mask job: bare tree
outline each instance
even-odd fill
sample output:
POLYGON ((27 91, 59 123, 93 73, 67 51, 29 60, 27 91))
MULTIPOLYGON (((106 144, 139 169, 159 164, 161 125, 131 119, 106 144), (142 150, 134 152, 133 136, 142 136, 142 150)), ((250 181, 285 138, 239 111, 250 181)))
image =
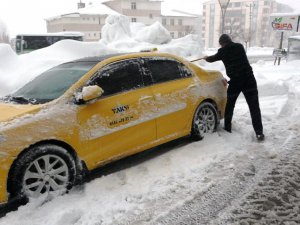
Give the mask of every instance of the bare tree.
POLYGON ((0 43, 9 43, 10 39, 8 33, 8 31, 4 23, 0 21, 0 43))
POLYGON ((219 4, 221 8, 222 19, 221 24, 221 32, 223 35, 225 26, 225 21, 226 11, 229 4, 230 0, 218 0, 219 4))

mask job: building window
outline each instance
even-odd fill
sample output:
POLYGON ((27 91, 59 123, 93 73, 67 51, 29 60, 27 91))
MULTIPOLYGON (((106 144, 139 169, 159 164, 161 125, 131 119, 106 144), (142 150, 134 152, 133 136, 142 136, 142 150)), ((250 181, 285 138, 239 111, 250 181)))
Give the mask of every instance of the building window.
POLYGON ((136 10, 136 2, 131 2, 131 8, 132 10, 136 10))
POLYGON ((153 14, 149 14, 149 18, 152 19, 153 18, 153 14))
POLYGON ((241 7, 241 3, 240 2, 236 2, 235 4, 234 2, 234 7, 241 7))
POLYGON ((269 1, 264 1, 264 5, 267 6, 269 5, 269 1))
POLYGON ((175 24, 174 19, 171 19, 170 21, 170 25, 173 26, 175 26, 173 25, 175 24))
POLYGON ((131 18, 131 22, 137 22, 137 19, 135 18, 131 18))
POLYGON ((166 18, 163 18, 162 21, 162 25, 166 26, 167 25, 167 21, 166 18))
POLYGON ((178 25, 180 25, 181 27, 182 23, 182 19, 179 19, 178 21, 178 25))
POLYGON ((170 32, 171 37, 174 38, 175 37, 174 32, 170 32))
POLYGON ((94 33, 94 37, 98 36, 96 35, 98 34, 94 33))
POLYGON ((183 37, 183 33, 182 32, 178 32, 178 37, 183 37))

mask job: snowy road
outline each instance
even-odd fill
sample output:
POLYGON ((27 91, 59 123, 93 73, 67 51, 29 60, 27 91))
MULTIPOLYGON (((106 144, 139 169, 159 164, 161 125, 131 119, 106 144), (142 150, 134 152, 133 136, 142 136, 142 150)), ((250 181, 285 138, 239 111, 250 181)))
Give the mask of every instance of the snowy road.
MULTIPOLYGON (((300 224, 300 218, 299 214, 300 210, 300 168, 299 164, 300 158, 300 144, 295 144, 296 137, 290 140, 292 141, 284 149, 281 155, 273 156, 263 149, 261 153, 266 154, 264 157, 260 155, 252 160, 252 163, 244 164, 232 171, 228 171, 227 175, 226 179, 222 179, 216 184, 204 191, 195 194, 183 204, 177 207, 165 215, 161 216, 154 221, 146 224, 166 224, 181 225, 188 224, 192 225, 197 224, 283 224, 300 224)), ((144 223, 135 223, 139 225, 144 223)))
POLYGON ((300 213, 300 168, 299 164, 300 158, 300 141, 296 133, 290 133, 273 143, 273 152, 262 144, 258 149, 256 144, 252 144, 251 155, 249 160, 248 155, 242 154, 236 154, 235 157, 226 157, 206 168, 206 175, 203 180, 209 183, 215 181, 202 190, 200 183, 199 188, 195 187, 191 189, 182 184, 182 189, 176 189, 175 197, 171 193, 158 201, 153 202, 149 202, 148 207, 144 208, 144 212, 134 216, 126 216, 126 218, 122 218, 121 222, 114 221, 109 224, 156 225, 169 225, 222 224, 286 224, 283 222, 291 222, 287 224, 300 224, 300 213))

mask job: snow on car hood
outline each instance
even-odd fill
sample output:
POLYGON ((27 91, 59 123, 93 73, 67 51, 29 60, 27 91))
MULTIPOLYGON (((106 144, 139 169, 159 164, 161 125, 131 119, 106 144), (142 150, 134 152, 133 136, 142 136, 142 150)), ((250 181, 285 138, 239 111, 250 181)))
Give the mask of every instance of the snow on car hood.
POLYGON ((40 106, 36 105, 24 105, 14 104, 4 103, 0 103, 0 122, 4 122, 12 119, 25 114, 30 113, 40 108, 40 106))

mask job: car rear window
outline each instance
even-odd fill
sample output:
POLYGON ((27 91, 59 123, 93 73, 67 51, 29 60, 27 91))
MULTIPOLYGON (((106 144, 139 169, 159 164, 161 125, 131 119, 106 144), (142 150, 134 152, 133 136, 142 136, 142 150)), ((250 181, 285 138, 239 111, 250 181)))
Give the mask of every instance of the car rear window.
POLYGON ((181 63, 173 59, 161 58, 156 58, 152 59, 153 58, 146 60, 147 62, 147 66, 151 74, 153 82, 155 83, 159 83, 166 82, 183 78, 188 77, 192 75, 191 71, 187 68, 181 63))

